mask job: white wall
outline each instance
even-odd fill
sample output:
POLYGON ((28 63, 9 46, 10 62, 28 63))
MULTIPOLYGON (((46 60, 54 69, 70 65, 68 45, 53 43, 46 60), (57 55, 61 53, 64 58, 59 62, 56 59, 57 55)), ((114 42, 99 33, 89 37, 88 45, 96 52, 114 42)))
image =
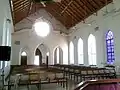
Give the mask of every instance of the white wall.
POLYGON ((16 25, 15 27, 17 31, 18 30, 23 29, 20 31, 16 32, 12 34, 12 52, 13 50, 12 58, 12 62, 10 62, 14 65, 19 65, 20 63, 20 57, 21 51, 25 51, 23 50, 25 49, 28 55, 28 64, 34 64, 34 56, 36 48, 41 44, 45 44, 48 48, 50 53, 49 60, 49 64, 54 64, 53 55, 54 55, 54 51, 55 47, 56 47, 60 46, 63 50, 64 54, 63 58, 64 56, 63 62, 69 61, 68 60, 68 47, 67 38, 55 33, 54 30, 62 28, 61 29, 65 31, 66 31, 65 27, 58 21, 53 17, 52 17, 44 10, 42 9, 36 13, 32 15, 31 15, 17 24, 16 25), (52 27, 50 33, 47 37, 44 38, 37 36, 34 30, 33 28, 32 30, 32 27, 36 19, 41 18, 39 17, 43 17, 43 19, 44 19, 50 22, 50 23, 52 27), (14 41, 20 41, 20 45, 15 45, 14 41), (23 28, 24 26, 24 30, 23 28))
MULTIPOLYGON (((84 47, 84 61, 85 65, 88 65, 88 38, 89 34, 91 34, 95 35, 96 39, 96 43, 97 47, 96 46, 97 52, 97 65, 100 66, 104 66, 100 63, 106 63, 107 59, 106 58, 106 47, 105 34, 106 34, 108 30, 110 30, 114 33, 115 47, 115 65, 119 65, 120 63, 120 40, 119 42, 120 36, 120 12, 117 12, 113 11, 113 9, 116 9, 116 11, 120 8, 120 5, 117 3, 120 3, 120 0, 113 0, 115 1, 114 4, 112 3, 107 6, 108 12, 110 13, 108 14, 104 15, 106 8, 107 7, 102 8, 103 9, 98 12, 97 11, 97 16, 93 15, 89 17, 85 20, 85 23, 80 23, 75 26, 77 30, 74 31, 76 32, 73 32, 69 38, 69 42, 72 41, 73 41, 75 48, 75 52, 74 50, 75 56, 74 54, 75 58, 75 64, 77 64, 78 56, 77 52, 78 48, 77 46, 78 40, 81 37, 83 39, 84 47), (96 31, 95 28, 96 27, 98 26, 99 28, 100 29, 96 31), (88 25, 90 22, 91 26, 88 25), (76 39, 75 37, 76 35, 76 39)), ((71 32, 74 27, 73 27, 70 30, 71 32)))

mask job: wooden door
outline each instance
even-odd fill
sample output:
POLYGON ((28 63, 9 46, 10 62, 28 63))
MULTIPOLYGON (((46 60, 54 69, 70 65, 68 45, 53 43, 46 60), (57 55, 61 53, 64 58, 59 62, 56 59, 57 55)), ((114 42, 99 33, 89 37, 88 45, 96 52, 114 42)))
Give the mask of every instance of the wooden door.
POLYGON ((27 56, 21 56, 21 65, 27 65, 27 56))

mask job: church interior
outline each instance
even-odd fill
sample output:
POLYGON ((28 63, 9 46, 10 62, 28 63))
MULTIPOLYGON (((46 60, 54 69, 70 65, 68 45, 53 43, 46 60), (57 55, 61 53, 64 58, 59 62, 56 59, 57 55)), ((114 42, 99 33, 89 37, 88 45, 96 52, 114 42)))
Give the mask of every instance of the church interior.
POLYGON ((0 90, 120 90, 120 40, 120 30, 119 32, 120 24, 120 0, 0 0, 0 54, 0 90))

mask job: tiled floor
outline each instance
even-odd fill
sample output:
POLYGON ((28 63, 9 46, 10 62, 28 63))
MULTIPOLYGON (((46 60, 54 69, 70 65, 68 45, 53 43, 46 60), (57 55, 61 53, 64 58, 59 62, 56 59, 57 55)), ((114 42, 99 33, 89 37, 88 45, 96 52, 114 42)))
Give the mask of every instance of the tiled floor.
MULTIPOLYGON (((75 86, 73 81, 70 81, 68 85, 68 88, 64 88, 56 84, 48 84, 42 85, 41 90, 74 90, 74 88, 75 86)), ((30 90, 38 90, 36 86, 34 85, 32 86, 30 86, 30 90)), ((27 87, 23 86, 25 87, 20 87, 16 90, 27 90, 27 87)), ((11 89, 11 90, 15 90, 13 86, 11 89)))

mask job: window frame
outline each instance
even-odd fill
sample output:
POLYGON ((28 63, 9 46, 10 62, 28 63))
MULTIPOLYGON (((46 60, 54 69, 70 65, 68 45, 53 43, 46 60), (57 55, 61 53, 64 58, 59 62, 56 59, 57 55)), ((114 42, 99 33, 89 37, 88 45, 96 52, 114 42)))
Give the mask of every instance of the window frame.
POLYGON ((107 30, 109 31, 106 33, 106 45, 107 59, 107 64, 113 64, 115 61, 114 46, 114 36, 112 31, 111 30, 107 30), (110 35, 110 36, 109 37, 109 35, 110 35))
POLYGON ((78 64, 84 64, 84 51, 83 40, 80 38, 79 37, 78 43, 78 64), (82 51, 80 50, 79 49, 82 49, 82 51), (81 60, 82 57, 82 62, 81 60), (81 46, 81 44, 82 44, 82 45, 81 46))
POLYGON ((96 39, 94 35, 92 34, 90 34, 88 38, 88 59, 89 65, 97 65, 97 56, 96 43, 96 39), (91 38, 95 39, 90 41, 91 38), (92 45, 93 46, 90 45, 91 43, 92 45), (93 43, 93 41, 94 41, 94 42, 93 43), (94 49, 94 50, 93 51, 93 49, 94 49))
POLYGON ((70 60, 70 64, 74 64, 75 63, 74 58, 74 45, 72 41, 71 41, 69 45, 69 50, 70 60), (72 48, 72 49, 71 50, 71 48, 72 48))

